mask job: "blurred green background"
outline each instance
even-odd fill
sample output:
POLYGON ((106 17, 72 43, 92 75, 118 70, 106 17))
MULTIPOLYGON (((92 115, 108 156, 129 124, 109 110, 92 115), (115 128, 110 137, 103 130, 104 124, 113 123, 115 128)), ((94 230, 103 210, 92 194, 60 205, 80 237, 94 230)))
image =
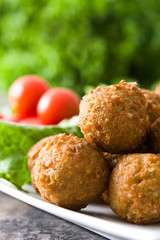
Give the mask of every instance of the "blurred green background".
POLYGON ((94 87, 101 83, 111 84, 116 83, 122 79, 138 81, 141 87, 152 88, 159 82, 160 74, 160 0, 93 0, 89 1, 83 0, 0 0, 0 85, 1 89, 7 89, 15 79, 22 75, 29 74, 37 74, 45 78, 50 82, 52 86, 64 86, 76 90, 79 94, 83 95, 85 86, 90 85, 94 87))

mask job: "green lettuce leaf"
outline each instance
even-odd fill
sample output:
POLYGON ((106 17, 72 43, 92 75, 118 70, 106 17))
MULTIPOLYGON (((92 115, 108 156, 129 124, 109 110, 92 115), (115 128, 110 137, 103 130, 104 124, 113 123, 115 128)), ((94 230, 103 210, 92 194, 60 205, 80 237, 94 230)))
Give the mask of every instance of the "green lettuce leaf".
POLYGON ((47 136, 55 135, 60 133, 64 133, 68 134, 73 133, 79 137, 83 137, 83 136, 78 125, 78 117, 76 116, 69 120, 62 121, 59 125, 47 126, 38 126, 22 125, 6 122, 1 120, 0 123, 0 178, 4 178, 8 180, 14 184, 18 187, 22 187, 26 183, 30 182, 30 174, 27 163, 27 154, 29 149, 38 141, 43 138, 47 136))

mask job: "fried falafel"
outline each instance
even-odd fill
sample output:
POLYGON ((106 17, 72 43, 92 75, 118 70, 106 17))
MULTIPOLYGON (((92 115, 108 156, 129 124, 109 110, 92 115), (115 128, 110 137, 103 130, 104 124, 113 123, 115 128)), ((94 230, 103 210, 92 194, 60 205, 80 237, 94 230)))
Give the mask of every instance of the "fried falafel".
POLYGON ((160 221, 160 156, 155 154, 129 154, 124 157, 116 166, 112 171, 109 183, 109 203, 112 210, 121 217, 128 220, 128 221, 140 224, 154 223, 160 221))
POLYGON ((139 147, 145 141, 146 135, 150 127, 150 122, 146 110, 146 101, 144 96, 134 83, 126 83, 125 81, 121 81, 118 85, 113 85, 106 87, 98 87, 94 90, 90 91, 90 94, 83 97, 83 99, 80 104, 80 116, 79 125, 83 134, 88 142, 93 142, 104 151, 112 153, 127 153, 136 151, 139 147))
POLYGON ((45 145, 47 142, 48 141, 54 138, 54 136, 51 136, 44 138, 39 141, 34 145, 31 147, 28 153, 28 167, 30 171, 31 175, 31 180, 32 184, 35 189, 38 194, 39 192, 36 186, 34 178, 34 174, 33 173, 36 159, 40 151, 45 145))
POLYGON ((103 156, 101 152, 99 152, 96 146, 90 143, 86 142, 86 140, 82 138, 81 139, 72 134, 68 136, 65 134, 61 134, 56 136, 53 140, 48 141, 44 147, 40 151, 36 160, 34 168, 34 177, 36 185, 43 198, 56 205, 70 209, 77 210, 85 207, 95 199, 101 196, 101 195, 105 190, 107 183, 109 172, 103 156))
POLYGON ((148 112, 150 122, 153 123, 159 116, 160 118, 160 95, 155 92, 148 90, 144 89, 140 89, 143 95, 145 96, 147 105, 147 114, 148 112))

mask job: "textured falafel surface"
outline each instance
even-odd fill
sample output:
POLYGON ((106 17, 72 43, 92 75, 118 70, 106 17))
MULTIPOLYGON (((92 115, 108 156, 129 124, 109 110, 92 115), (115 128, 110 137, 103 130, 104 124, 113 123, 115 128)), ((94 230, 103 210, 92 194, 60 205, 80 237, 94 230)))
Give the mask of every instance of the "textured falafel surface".
POLYGON ((34 172, 34 177, 36 185, 41 194, 43 198, 56 205, 67 208, 71 209, 78 210, 87 206, 91 202, 95 199, 99 197, 104 191, 106 187, 108 178, 108 169, 102 154, 97 149, 93 144, 87 143, 85 139, 80 139, 72 134, 68 136, 65 134, 60 134, 55 137, 53 141, 49 141, 43 148, 39 153, 38 157, 35 163, 34 172))
POLYGON ((155 92, 145 89, 140 89, 140 90, 145 97, 146 99, 146 103, 147 103, 146 107, 150 122, 153 123, 159 116, 160 118, 160 95, 155 92))
POLYGON ((160 156, 155 154, 129 154, 124 157, 116 166, 112 172, 109 183, 109 201, 111 209, 122 218, 126 219, 130 222, 141 224, 152 223, 160 221, 160 156))
POLYGON ((47 142, 48 141, 54 138, 54 136, 48 136, 50 137, 46 137, 37 142, 36 144, 31 147, 28 153, 28 166, 30 171, 32 171, 33 168, 35 164, 35 161, 40 151, 47 142))
POLYGON ((28 167, 30 171, 31 175, 31 182, 36 192, 39 193, 39 191, 36 185, 34 177, 34 170, 35 162, 37 158, 39 153, 43 147, 44 147, 47 142, 48 141, 52 139, 53 141, 54 137, 55 136, 48 136, 50 137, 46 137, 37 142, 36 144, 31 147, 28 153, 28 167))
POLYGON ((90 91, 90 94, 83 97, 83 99, 80 104, 80 116, 79 125, 83 134, 88 142, 93 142, 104 151, 112 153, 127 153, 136 151, 138 148, 145 140, 147 132, 149 131, 150 125, 149 119, 146 110, 146 102, 145 98, 139 89, 135 85, 134 83, 126 83, 125 81, 121 81, 118 85, 113 85, 106 87, 98 87, 94 90, 90 91))

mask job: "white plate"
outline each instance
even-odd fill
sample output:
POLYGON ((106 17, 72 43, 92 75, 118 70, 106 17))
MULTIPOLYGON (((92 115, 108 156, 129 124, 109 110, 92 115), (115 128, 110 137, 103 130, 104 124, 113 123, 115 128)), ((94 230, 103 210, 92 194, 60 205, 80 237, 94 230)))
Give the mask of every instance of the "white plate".
POLYGON ((0 191, 1 191, 13 197, 33 206, 56 216, 64 219, 68 221, 95 232, 104 237, 108 238, 112 240, 121 240, 119 239, 128 240, 160 240, 160 224, 144 225, 137 225, 128 223, 121 219, 113 213, 107 205, 99 204, 91 204, 86 208, 78 212, 62 208, 49 203, 45 201, 37 194, 33 192, 28 193, 15 189, 10 183, 9 185, 7 181, 0 179, 0 191))

